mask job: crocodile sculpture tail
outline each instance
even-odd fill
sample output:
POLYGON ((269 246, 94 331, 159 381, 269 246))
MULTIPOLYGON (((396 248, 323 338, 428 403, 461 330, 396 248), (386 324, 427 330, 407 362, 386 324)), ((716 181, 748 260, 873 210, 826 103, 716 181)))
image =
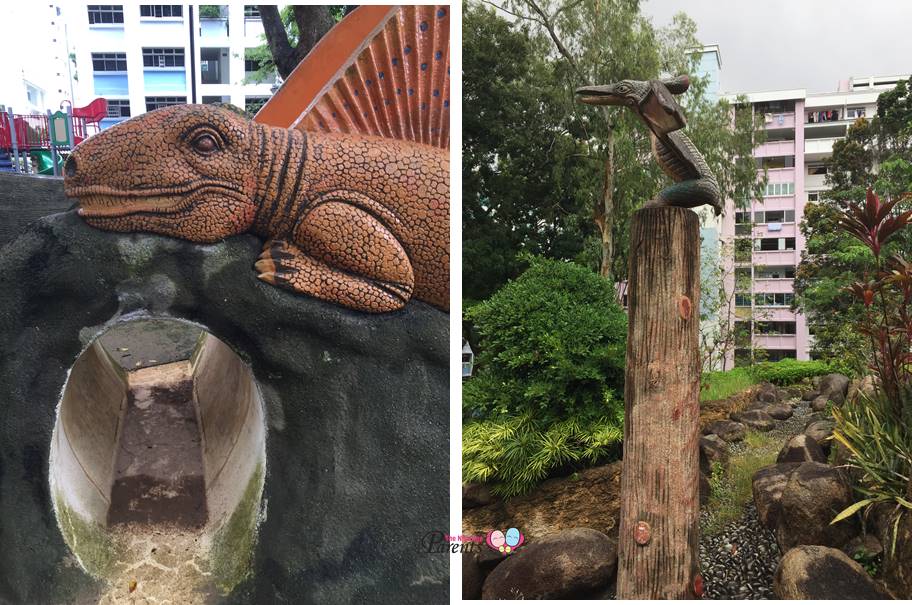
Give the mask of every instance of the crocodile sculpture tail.
POLYGON ((314 132, 332 132, 378 136, 449 148, 449 5, 433 6, 363 6, 355 10, 330 31, 292 73, 280 89, 259 111, 255 120, 272 126, 292 127, 314 132))

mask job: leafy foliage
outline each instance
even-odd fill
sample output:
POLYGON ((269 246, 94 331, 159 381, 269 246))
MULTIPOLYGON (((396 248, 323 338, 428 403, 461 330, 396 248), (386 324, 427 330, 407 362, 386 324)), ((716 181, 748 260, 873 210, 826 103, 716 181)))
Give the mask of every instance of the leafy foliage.
MULTIPOLYGON (((657 30, 639 11, 638 3, 627 0, 567 2, 502 2, 503 14, 512 13, 509 19, 476 2, 468 2, 464 11, 463 60, 463 238, 464 296, 474 300, 483 299, 525 268, 516 255, 526 253, 575 261, 595 269, 607 264, 612 274, 621 280, 626 274, 630 214, 667 184, 666 177, 652 159, 648 131, 631 112, 617 108, 593 108, 577 103, 573 90, 584 84, 606 83, 626 78, 649 79, 664 73, 693 73, 696 59, 690 50, 698 46, 693 22, 682 14, 667 29, 657 30), (611 212, 596 223, 593 218, 609 196, 611 212), (537 11, 543 11, 553 22, 553 37, 537 11)), ((751 152, 766 131, 750 112, 736 114, 735 129, 731 130, 731 106, 707 99, 708 79, 692 77, 691 90, 680 100, 688 115, 688 132, 709 163, 726 195, 740 199, 759 186, 751 152)))
POLYGON ((526 257, 529 269, 486 301, 473 305, 465 314, 479 337, 475 377, 464 384, 463 480, 489 481, 496 492, 510 496, 525 491, 553 470, 566 464, 593 462, 601 457, 618 454, 617 447, 623 436, 623 371, 626 343, 626 316, 615 300, 614 288, 604 278, 579 265, 536 257, 526 257))
POLYGON ((619 457, 623 436, 623 418, 607 416, 583 422, 578 416, 551 423, 536 419, 530 414, 516 416, 506 415, 494 419, 471 422, 463 426, 463 481, 490 482, 493 492, 508 497, 523 493, 548 476, 554 469, 573 464, 593 464, 603 459, 619 457))
POLYGON ((793 359, 783 359, 776 362, 764 362, 754 365, 753 371, 756 378, 760 381, 770 382, 777 385, 784 386, 795 384, 805 379, 830 373, 835 370, 829 363, 817 360, 811 361, 800 361, 793 359))

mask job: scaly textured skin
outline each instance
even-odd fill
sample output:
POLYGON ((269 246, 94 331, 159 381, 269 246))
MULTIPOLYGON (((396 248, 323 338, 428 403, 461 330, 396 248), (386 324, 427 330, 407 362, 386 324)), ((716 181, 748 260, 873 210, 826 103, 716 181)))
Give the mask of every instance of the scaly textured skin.
POLYGON ((449 164, 447 151, 430 146, 377 137, 303 132, 270 127, 247 120, 226 109, 208 105, 179 105, 153 111, 122 123, 86 140, 73 151, 65 167, 65 192, 80 201, 79 213, 91 226, 110 231, 157 233, 197 242, 212 242, 249 231, 266 239, 263 253, 255 265, 260 280, 365 312, 385 312, 400 308, 413 297, 448 310, 449 282, 449 164))
POLYGON ((680 130, 685 124, 683 113, 671 94, 684 93, 689 86, 689 78, 684 76, 664 81, 654 80, 648 81, 626 80, 603 86, 582 87, 576 91, 583 103, 597 105, 619 105, 631 108, 650 130, 653 154, 660 167, 675 182, 658 193, 657 199, 647 203, 646 207, 668 205, 686 207, 695 207, 706 204, 711 204, 718 216, 723 210, 722 196, 717 182, 703 156, 684 132, 680 130))

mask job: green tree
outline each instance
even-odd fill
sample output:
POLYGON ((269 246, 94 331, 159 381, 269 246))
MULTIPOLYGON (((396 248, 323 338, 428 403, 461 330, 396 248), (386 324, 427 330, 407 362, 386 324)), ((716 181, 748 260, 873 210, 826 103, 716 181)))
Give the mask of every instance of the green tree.
MULTIPOLYGON (((870 120, 861 117, 848 129, 846 137, 834 143, 832 156, 828 161, 827 183, 830 188, 824 199, 807 205, 800 228, 806 240, 806 250, 797 269, 795 283, 796 307, 804 313, 814 334, 813 355, 831 359, 840 359, 859 370, 869 361, 863 336, 851 327, 863 314, 863 305, 844 288, 859 276, 875 271, 875 260, 866 247, 837 226, 849 204, 863 202, 868 186, 887 200, 894 199, 905 192, 912 191, 912 102, 910 92, 911 82, 903 82, 878 97, 877 114, 870 120)), ((890 251, 912 249, 912 235, 906 230, 888 244, 890 251)))
MULTIPOLYGON (((680 14, 668 29, 658 30, 640 12, 637 0, 585 1, 562 4, 518 1, 497 6, 509 21, 487 6, 469 3, 464 14, 464 294, 470 298, 482 298, 523 268, 515 259, 519 250, 578 261, 620 280, 626 275, 629 215, 667 183, 651 155, 648 131, 631 112, 612 108, 591 108, 577 103, 573 92, 579 85, 692 72, 696 59, 691 49, 698 46, 693 21, 680 14)), ((707 79, 694 78, 692 88, 681 100, 690 121, 688 132, 708 160, 727 196, 746 200, 761 189, 750 153, 764 132, 751 112, 737 112, 733 130, 729 103, 707 101, 707 79)))

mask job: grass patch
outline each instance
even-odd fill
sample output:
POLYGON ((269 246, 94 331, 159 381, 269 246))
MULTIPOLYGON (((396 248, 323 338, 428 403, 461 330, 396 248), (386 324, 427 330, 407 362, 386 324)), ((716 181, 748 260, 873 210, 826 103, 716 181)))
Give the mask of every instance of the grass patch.
POLYGON ((728 371, 705 373, 702 377, 702 386, 700 396, 700 401, 712 401, 725 399, 747 389, 758 382, 747 367, 739 367, 728 371))
POLYGON ((728 524, 740 518, 744 511, 744 507, 752 498, 752 478, 758 469, 774 464, 781 446, 781 437, 758 431, 748 431, 745 437, 746 452, 731 457, 727 473, 719 464, 714 465, 709 479, 710 485, 710 494, 707 506, 710 516, 709 521, 703 530, 708 534, 716 534, 728 524))

